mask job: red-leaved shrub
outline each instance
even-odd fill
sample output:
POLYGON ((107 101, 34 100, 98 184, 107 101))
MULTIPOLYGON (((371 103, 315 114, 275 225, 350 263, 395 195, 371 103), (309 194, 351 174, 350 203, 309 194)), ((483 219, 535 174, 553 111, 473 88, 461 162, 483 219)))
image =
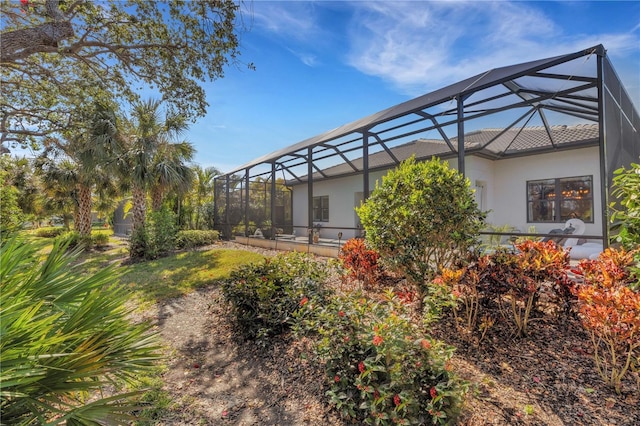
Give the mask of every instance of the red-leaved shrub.
POLYGON ((361 239, 352 238, 345 242, 340 251, 339 257, 345 270, 345 277, 349 282, 359 281, 365 286, 371 286, 377 284, 381 278, 383 273, 381 265, 379 263, 379 254, 374 250, 367 248, 365 241, 361 239))
POLYGON ((596 260, 582 260, 575 272, 583 276, 584 281, 577 289, 580 317, 584 326, 590 332, 594 350, 594 358, 598 372, 603 379, 619 393, 621 389, 621 381, 637 361, 637 353, 640 348, 640 292, 632 290, 628 285, 632 280, 629 268, 633 262, 633 254, 622 250, 607 249, 596 260))
POLYGON ((525 240, 515 246, 516 252, 504 249, 499 249, 492 253, 478 258, 460 271, 444 270, 438 279, 448 287, 456 300, 456 322, 469 332, 480 330, 483 336, 494 323, 494 318, 511 315, 515 326, 515 333, 519 336, 527 336, 530 316, 535 308, 543 288, 553 288, 560 297, 563 306, 568 309, 571 299, 575 298, 571 291, 573 287, 568 277, 569 258, 568 253, 557 247, 554 242, 546 242, 525 240), (499 306, 500 316, 490 311, 492 306, 499 306))

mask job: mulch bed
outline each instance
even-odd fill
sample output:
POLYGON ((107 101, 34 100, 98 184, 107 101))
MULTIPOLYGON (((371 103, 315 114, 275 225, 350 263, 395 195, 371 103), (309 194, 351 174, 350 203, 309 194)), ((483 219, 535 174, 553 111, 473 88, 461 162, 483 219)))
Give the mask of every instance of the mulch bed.
MULTIPOLYGON (((214 285, 160 305, 145 314, 158 328, 167 346, 168 366, 163 375, 164 386, 174 402, 171 410, 156 421, 155 425, 337 425, 347 425, 327 403, 323 371, 310 360, 310 349, 305 342, 296 341, 289 335, 274 338, 269 348, 239 338, 218 287, 214 285)), ((455 371, 471 384, 459 424, 468 426, 483 425, 604 425, 640 426, 640 387, 633 376, 624 381, 622 394, 618 395, 606 386, 597 374, 592 357, 589 337, 574 319, 560 320, 553 316, 540 316, 531 326, 531 334, 525 338, 515 338, 507 321, 497 322, 481 343, 458 333, 451 318, 444 318, 431 331, 432 335, 457 348, 452 362, 455 371)), ((225 242, 223 247, 250 250, 254 248, 225 242)), ((274 251, 256 249, 267 256, 274 251)))
POLYGON ((640 425, 640 385, 629 375, 623 384, 622 394, 618 395, 604 383, 597 373, 593 359, 590 338, 576 320, 539 319, 526 338, 515 338, 508 324, 496 324, 481 343, 471 341, 456 333, 451 319, 446 319, 433 330, 433 335, 457 348, 453 361, 456 371, 472 384, 461 421, 463 425, 640 425))

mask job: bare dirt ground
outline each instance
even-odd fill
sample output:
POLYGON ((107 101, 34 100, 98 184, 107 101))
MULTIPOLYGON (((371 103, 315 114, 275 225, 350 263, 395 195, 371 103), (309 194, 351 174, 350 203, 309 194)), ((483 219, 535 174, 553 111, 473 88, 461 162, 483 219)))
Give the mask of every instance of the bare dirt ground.
MULTIPOLYGON (((274 339, 272 347, 265 348, 238 338, 219 289, 214 285, 157 306, 144 314, 159 328, 167 350, 168 368, 163 374, 164 387, 174 400, 173 408, 162 418, 157 420, 157 425, 347 425, 330 407, 324 395, 326 389, 322 370, 310 360, 310 351, 306 344, 287 336, 274 339)), ((640 426, 640 388, 634 376, 625 381, 622 394, 618 395, 605 386, 595 372, 588 337, 576 322, 561 326, 554 320, 541 319, 528 339, 512 340, 510 330, 495 328, 481 344, 470 343, 454 332, 452 323, 445 320, 433 331, 433 335, 457 347, 453 361, 456 371, 471 384, 459 425, 605 425, 640 426)), ((253 248, 224 242, 225 247, 245 249, 253 248)), ((265 256, 275 253, 259 249, 265 256)))

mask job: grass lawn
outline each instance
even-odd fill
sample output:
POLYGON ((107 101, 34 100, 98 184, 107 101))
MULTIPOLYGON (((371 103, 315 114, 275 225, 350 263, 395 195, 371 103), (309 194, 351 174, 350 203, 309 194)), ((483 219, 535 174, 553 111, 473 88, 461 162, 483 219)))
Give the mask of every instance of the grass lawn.
MULTIPOLYGON (((107 249, 82 253, 75 262, 82 273, 90 274, 113 263, 119 264, 117 271, 120 275, 120 283, 131 291, 138 302, 139 308, 143 309, 154 303, 186 294, 200 287, 206 286, 218 280, 227 278, 232 270, 244 264, 261 261, 263 256, 254 252, 216 248, 210 250, 181 252, 150 261, 129 264, 122 262, 128 259, 127 241, 110 236, 107 249)), ((54 239, 39 237, 32 232, 24 232, 20 236, 33 245, 45 256, 53 246, 54 239)), ((107 232, 98 229, 97 232, 107 232)))
POLYGON ((129 265, 121 266, 123 274, 119 282, 129 287, 134 294, 140 300, 141 307, 167 299, 177 297, 204 286, 228 277, 231 271, 241 265, 260 261, 264 256, 253 252, 224 249, 213 249, 206 251, 200 251, 184 252, 151 261, 129 265))

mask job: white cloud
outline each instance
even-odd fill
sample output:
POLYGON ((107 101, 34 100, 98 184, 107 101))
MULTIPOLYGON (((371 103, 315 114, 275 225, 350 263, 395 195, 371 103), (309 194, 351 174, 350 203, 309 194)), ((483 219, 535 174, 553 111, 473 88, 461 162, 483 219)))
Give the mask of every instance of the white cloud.
POLYGON ((319 61, 318 57, 314 54, 305 52, 300 52, 293 49, 288 49, 291 53, 297 57, 301 62, 310 67, 314 67, 318 65, 319 61))
POLYGON ((287 46, 287 50, 304 64, 311 67, 317 66, 319 62, 317 55, 311 52, 318 40, 326 38, 323 34, 326 30, 319 24, 314 3, 309 2, 286 1, 288 2, 257 2, 251 12, 256 25, 269 34, 280 39, 281 43, 287 46))
POLYGON ((363 73, 380 77, 410 95, 417 95, 497 67, 568 53, 602 43, 608 50, 620 52, 638 48, 638 37, 634 33, 569 35, 563 34, 563 29, 541 10, 522 3, 496 2, 397 2, 375 3, 362 2, 354 4, 355 10, 349 33, 350 52, 347 60, 349 64, 363 73))
POLYGON ((314 8, 312 3, 300 2, 256 2, 248 14, 251 15, 256 25, 270 32, 279 36, 301 40, 306 40, 317 34, 321 31, 314 16, 314 8))

